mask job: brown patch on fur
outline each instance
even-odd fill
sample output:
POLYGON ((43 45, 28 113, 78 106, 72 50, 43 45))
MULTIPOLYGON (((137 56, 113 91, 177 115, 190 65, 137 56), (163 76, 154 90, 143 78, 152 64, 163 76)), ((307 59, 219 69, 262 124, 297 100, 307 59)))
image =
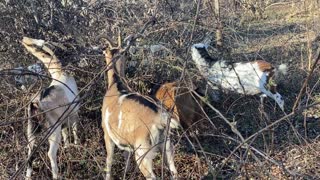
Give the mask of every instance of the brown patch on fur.
POLYGON ((157 90, 156 94, 156 98, 161 101, 166 108, 170 110, 172 109, 174 114, 174 118, 178 120, 181 124, 184 129, 188 128, 198 121, 204 118, 203 113, 201 108, 202 104, 200 100, 196 100, 192 95, 188 88, 184 87, 178 87, 178 83, 177 82, 173 82, 171 83, 167 83, 163 85, 157 90))
POLYGON ((263 60, 258 60, 256 61, 251 62, 253 63, 257 63, 259 68, 262 72, 268 72, 266 71, 272 72, 274 69, 274 67, 269 63, 263 60))

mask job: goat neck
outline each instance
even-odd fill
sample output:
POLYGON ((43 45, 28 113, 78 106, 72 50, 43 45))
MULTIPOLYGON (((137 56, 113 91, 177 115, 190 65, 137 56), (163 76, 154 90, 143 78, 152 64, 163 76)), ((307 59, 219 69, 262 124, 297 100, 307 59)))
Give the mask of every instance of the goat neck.
POLYGON ((45 66, 48 70, 52 78, 58 78, 62 73, 62 65, 60 61, 55 55, 53 51, 47 46, 44 40, 28 38, 29 37, 23 37, 22 43, 28 51, 36 57, 41 61, 42 61, 45 66))
POLYGON ((126 55, 120 55, 117 60, 114 56, 118 51, 117 49, 111 49, 113 50, 107 49, 106 48, 105 54, 105 58, 107 66, 108 72, 107 71, 108 83, 108 88, 110 88, 113 84, 117 82, 117 78, 121 77, 120 78, 125 76, 124 68, 125 66, 125 60, 124 56, 126 55))

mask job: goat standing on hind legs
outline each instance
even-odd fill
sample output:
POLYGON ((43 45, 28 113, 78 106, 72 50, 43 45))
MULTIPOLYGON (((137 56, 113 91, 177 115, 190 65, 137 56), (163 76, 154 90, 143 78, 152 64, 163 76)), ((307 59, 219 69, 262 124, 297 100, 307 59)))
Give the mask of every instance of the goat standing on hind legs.
POLYGON ((118 43, 118 47, 114 48, 114 45, 107 39, 109 46, 104 52, 107 65, 109 69, 107 73, 108 79, 108 88, 103 100, 102 115, 102 125, 104 133, 105 144, 107 153, 106 179, 111 179, 111 168, 113 159, 114 145, 123 150, 135 152, 135 158, 140 170, 146 179, 157 179, 153 171, 153 161, 156 152, 165 147, 163 156, 166 156, 166 161, 174 178, 177 178, 177 171, 174 164, 173 153, 173 147, 169 138, 166 138, 166 127, 177 128, 180 124, 174 119, 170 119, 170 114, 163 108, 140 95, 134 92, 129 91, 125 84, 121 80, 124 71, 125 55, 122 55, 121 50, 128 48, 121 49, 121 39, 119 35, 118 43), (119 59, 115 59, 115 55, 118 55, 119 59))
POLYGON ((51 165, 53 179, 58 179, 57 151, 61 140, 61 130, 65 146, 69 145, 68 138, 68 127, 71 127, 74 137, 74 143, 79 144, 79 139, 77 135, 78 111, 79 107, 77 102, 78 100, 78 89, 74 77, 63 71, 61 63, 52 50, 48 47, 48 43, 43 40, 34 39, 23 37, 22 43, 28 51, 44 63, 52 78, 52 82, 41 94, 37 94, 28 107, 28 127, 27 131, 28 145, 28 160, 26 177, 27 179, 31 178, 33 157, 33 150, 35 143, 35 137, 37 128, 45 123, 50 129, 51 133, 48 138, 50 147, 48 153, 51 165), (36 114, 44 112, 44 116, 36 114))

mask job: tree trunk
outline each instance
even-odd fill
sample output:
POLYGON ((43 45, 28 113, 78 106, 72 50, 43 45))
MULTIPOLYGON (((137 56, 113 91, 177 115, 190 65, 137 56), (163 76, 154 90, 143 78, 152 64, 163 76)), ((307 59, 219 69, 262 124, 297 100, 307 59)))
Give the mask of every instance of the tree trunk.
POLYGON ((216 23, 216 44, 218 49, 221 49, 223 44, 222 42, 223 40, 222 29, 223 27, 221 22, 220 13, 220 4, 219 0, 214 0, 214 9, 216 17, 217 22, 216 23))

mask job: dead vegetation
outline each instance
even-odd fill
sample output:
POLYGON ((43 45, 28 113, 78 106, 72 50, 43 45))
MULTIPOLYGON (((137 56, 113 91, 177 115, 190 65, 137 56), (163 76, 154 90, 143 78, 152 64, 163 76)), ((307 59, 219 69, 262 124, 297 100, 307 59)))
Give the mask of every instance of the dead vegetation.
MULTIPOLYGON (((219 101, 206 100, 205 110, 211 121, 203 121, 197 133, 200 143, 195 145, 196 151, 186 148, 186 138, 175 133, 171 136, 175 146, 175 164, 180 176, 189 179, 211 178, 224 179, 319 179, 319 147, 320 124, 319 117, 303 113, 305 107, 312 106, 309 110, 318 114, 318 106, 311 105, 318 102, 319 90, 319 63, 317 65, 298 101, 296 100, 314 62, 317 54, 320 16, 314 7, 319 6, 316 1, 272 1, 261 8, 262 17, 248 13, 241 7, 235 11, 232 1, 221 1, 221 20, 223 24, 223 48, 221 52, 216 51, 214 34, 216 25, 212 1, 186 1, 182 2, 170 1, 146 1, 142 0, 130 1, 40 1, 32 0, 28 1, 9 0, 0 2, 0 144, 0 179, 18 178, 22 179, 26 170, 23 166, 27 156, 27 144, 26 133, 27 115, 26 108, 30 101, 30 95, 47 86, 50 81, 46 75, 39 76, 37 81, 26 85, 26 89, 22 90, 14 81, 14 74, 9 69, 29 66, 37 60, 26 53, 20 43, 21 37, 26 36, 59 43, 62 47, 57 54, 62 61, 64 69, 75 76, 81 94, 80 133, 80 145, 75 145, 66 149, 60 148, 58 154, 58 163, 61 175, 66 179, 102 179, 105 175, 104 171, 106 154, 104 146, 100 110, 106 85, 102 75, 105 68, 101 47, 102 43, 95 40, 98 35, 107 34, 114 37, 119 27, 124 37, 137 32, 150 17, 155 16, 157 20, 156 24, 148 29, 129 52, 130 60, 127 64, 126 80, 132 89, 146 95, 154 85, 178 80, 183 72, 185 81, 193 80, 196 85, 203 88, 204 81, 191 62, 190 46, 209 37, 211 41, 210 54, 220 59, 227 59, 233 62, 263 59, 277 66, 285 63, 288 67, 288 74, 276 76, 279 91, 285 99, 286 105, 285 110, 286 114, 277 109, 273 101, 267 101, 264 112, 259 110, 259 98, 225 94, 220 94, 219 101), (296 101, 296 109, 291 111, 296 101)), ((34 179, 47 179, 51 176, 49 160, 46 155, 48 144, 44 143, 38 150, 34 164, 34 179)), ((122 156, 122 151, 116 151, 112 173, 114 177, 130 179, 143 178, 134 164, 124 173, 126 161, 122 156)), ((168 169, 163 169, 162 159, 158 157, 155 161, 155 173, 159 178, 163 175, 165 180, 169 175, 168 169)), ((213 95, 210 90, 207 96, 213 95)))

